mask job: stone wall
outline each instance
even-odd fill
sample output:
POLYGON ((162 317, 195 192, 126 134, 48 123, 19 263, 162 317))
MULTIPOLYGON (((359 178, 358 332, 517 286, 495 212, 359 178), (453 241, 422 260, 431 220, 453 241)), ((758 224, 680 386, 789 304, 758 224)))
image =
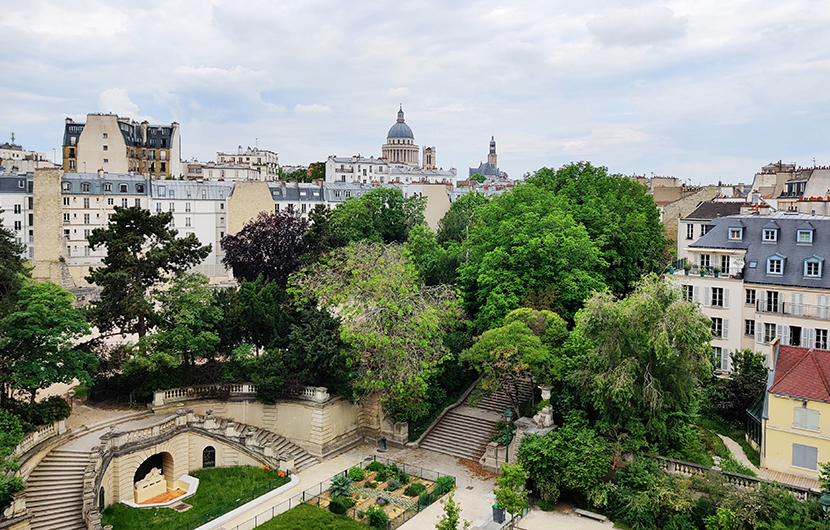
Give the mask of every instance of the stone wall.
POLYGON ((687 216, 694 211, 701 202, 710 201, 719 195, 721 189, 717 186, 707 186, 692 194, 664 206, 663 211, 664 236, 668 239, 674 242, 673 248, 678 248, 677 236, 678 218, 687 216))
POLYGON ((61 266, 65 264, 60 261, 64 254, 64 248, 62 214, 61 178, 63 173, 62 169, 37 169, 34 174, 33 189, 34 213, 34 252, 33 259, 34 269, 32 275, 36 281, 50 281, 61 286, 61 266))
POLYGON ((237 181, 232 195, 228 201, 228 234, 233 235, 240 231, 247 222, 252 220, 261 212, 272 213, 275 209, 275 203, 266 182, 237 181))

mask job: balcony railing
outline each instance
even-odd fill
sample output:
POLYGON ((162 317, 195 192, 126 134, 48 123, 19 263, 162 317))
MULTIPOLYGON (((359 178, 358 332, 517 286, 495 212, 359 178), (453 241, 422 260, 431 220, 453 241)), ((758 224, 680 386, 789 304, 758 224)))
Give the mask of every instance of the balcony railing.
POLYGON ((762 313, 775 314, 817 319, 826 320, 830 320, 830 307, 806 304, 795 304, 783 302, 774 303, 764 299, 759 299, 756 303, 756 311, 762 313))
POLYGON ((354 168, 335 168, 335 173, 354 173, 354 168))

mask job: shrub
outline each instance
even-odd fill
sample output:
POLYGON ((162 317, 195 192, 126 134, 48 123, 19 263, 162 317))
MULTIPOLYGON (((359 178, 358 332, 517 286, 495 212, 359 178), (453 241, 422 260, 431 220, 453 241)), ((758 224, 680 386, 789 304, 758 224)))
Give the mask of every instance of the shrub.
POLYGON ((378 482, 371 481, 367 481, 363 486, 369 489, 374 489, 377 487, 378 483, 378 482))
POLYGON ((385 465, 377 461, 374 461, 370 463, 370 464, 366 466, 366 470, 369 471, 381 471, 386 469, 385 465))
POLYGON ((352 467, 347 474, 352 481, 357 482, 362 481, 365 477, 366 473, 362 468, 358 467, 352 467))
POLYGON ((382 469, 377 472, 375 478, 376 482, 385 482, 388 478, 388 472, 386 469, 382 469))
POLYGON ((392 476, 393 475, 397 475, 401 471, 397 466, 397 465, 393 463, 388 465, 387 464, 386 468, 392 476))
POLYGON ((388 486, 386 489, 388 491, 393 491, 398 489, 402 487, 402 485, 400 481, 396 478, 389 479, 388 486))
POLYGON ((328 508, 330 512, 341 515, 346 513, 347 509, 345 505, 341 502, 339 498, 332 498, 329 503, 328 508))
POLYGON ((346 497, 350 496, 350 491, 352 480, 344 474, 345 475, 339 475, 333 478, 329 489, 332 497, 346 497))
POLYGON ((359 519, 363 519, 366 515, 366 512, 362 510, 358 510, 357 512, 357 516, 359 519))
POLYGON ((338 497, 337 499, 340 503, 344 505, 346 509, 348 509, 354 507, 357 503, 358 502, 355 498, 351 497, 338 497))
POLYGON ((433 501, 433 494, 425 492, 419 496, 418 505, 422 508, 429 506, 433 501))
POLYGON ((426 490, 426 486, 420 483, 413 483, 407 487, 404 491, 405 496, 413 497, 418 496, 426 490))
POLYGON ((45 425, 68 418, 71 413, 71 405, 64 399, 59 396, 52 396, 45 400, 32 405, 28 415, 29 422, 35 425, 45 425))
POLYGON ((369 522, 370 525, 375 528, 385 528, 389 520, 388 516, 384 510, 374 506, 370 506, 366 512, 368 516, 369 522))
POLYGON ((437 479, 433 492, 438 496, 442 495, 450 491, 454 488, 455 484, 455 479, 450 476, 442 476, 437 479))
POLYGON ((404 485, 408 484, 410 480, 410 476, 404 472, 400 471, 396 476, 397 480, 403 485, 404 485))

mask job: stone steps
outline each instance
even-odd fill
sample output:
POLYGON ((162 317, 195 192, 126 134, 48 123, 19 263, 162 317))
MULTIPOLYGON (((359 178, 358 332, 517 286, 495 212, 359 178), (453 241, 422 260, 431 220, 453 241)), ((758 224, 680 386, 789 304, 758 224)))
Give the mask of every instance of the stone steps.
POLYGON ((30 525, 31 530, 73 530, 86 528, 82 515, 83 503, 83 486, 84 474, 89 463, 89 453, 74 451, 63 451, 56 449, 47 454, 30 475, 27 480, 26 503, 33 516, 30 525))

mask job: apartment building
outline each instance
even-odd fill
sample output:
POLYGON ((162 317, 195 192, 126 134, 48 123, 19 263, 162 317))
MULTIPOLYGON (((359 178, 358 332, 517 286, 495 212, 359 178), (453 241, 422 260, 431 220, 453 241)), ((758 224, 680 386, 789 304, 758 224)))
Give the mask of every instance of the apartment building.
POLYGON ((33 259, 34 231, 34 211, 33 178, 32 172, 22 174, 0 174, 0 217, 3 227, 14 232, 16 242, 25 246, 24 258, 33 259))
POLYGON ((395 183, 406 184, 417 183, 446 184, 455 185, 457 177, 457 171, 454 167, 449 170, 437 169, 427 169, 407 164, 391 163, 383 158, 355 156, 347 158, 343 157, 329 156, 326 162, 326 183, 341 182, 355 184, 384 184, 395 183))
POLYGON ((279 169, 279 165, 278 154, 275 152, 248 146, 244 151, 241 145, 238 146, 237 153, 217 153, 217 164, 228 164, 240 166, 246 166, 257 172, 258 178, 248 178, 245 180, 259 180, 272 181, 278 179, 279 169))
POLYGON ((704 314, 712 319, 713 345, 716 370, 731 371, 729 354, 736 349, 749 348, 767 355, 768 367, 772 366, 772 343, 777 339, 784 345, 828 350, 828 334, 830 330, 830 278, 824 268, 824 262, 830 251, 830 217, 792 212, 776 212, 767 214, 743 214, 713 219, 704 236, 686 247, 693 269, 688 276, 681 270, 674 273, 673 280, 681 286, 685 298, 699 303, 704 314))

